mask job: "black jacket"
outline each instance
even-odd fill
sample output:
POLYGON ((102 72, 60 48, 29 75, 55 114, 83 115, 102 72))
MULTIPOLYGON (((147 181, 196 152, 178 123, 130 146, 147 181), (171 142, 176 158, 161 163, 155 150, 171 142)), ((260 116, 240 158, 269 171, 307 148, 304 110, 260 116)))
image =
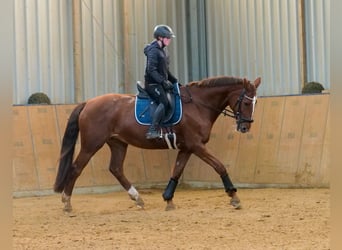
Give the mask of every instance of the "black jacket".
POLYGON ((145 72, 145 81, 148 83, 156 83, 160 84, 165 81, 168 80, 172 83, 176 83, 178 80, 170 73, 169 68, 169 57, 164 49, 160 47, 156 40, 155 40, 150 44, 146 45, 144 49, 144 54, 145 54, 147 58, 145 72))

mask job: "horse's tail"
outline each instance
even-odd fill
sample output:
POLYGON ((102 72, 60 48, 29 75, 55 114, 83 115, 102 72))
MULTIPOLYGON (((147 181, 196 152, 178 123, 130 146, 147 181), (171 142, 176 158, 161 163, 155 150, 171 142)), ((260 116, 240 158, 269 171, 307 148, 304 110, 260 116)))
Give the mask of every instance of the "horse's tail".
POLYGON ((70 116, 63 137, 60 155, 59 165, 57 175, 55 180, 54 189, 55 192, 62 192, 64 188, 68 181, 69 174, 72 170, 72 164, 75 148, 76 142, 78 137, 79 129, 78 119, 81 111, 82 111, 86 103, 84 102, 75 107, 70 116))

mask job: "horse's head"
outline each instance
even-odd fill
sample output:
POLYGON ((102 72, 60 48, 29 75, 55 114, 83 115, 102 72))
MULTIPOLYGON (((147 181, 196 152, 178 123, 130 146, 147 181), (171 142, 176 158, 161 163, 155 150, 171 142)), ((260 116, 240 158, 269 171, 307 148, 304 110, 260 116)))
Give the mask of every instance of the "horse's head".
POLYGON ((243 89, 240 93, 238 92, 230 98, 230 102, 229 105, 233 110, 237 125, 237 130, 243 133, 248 132, 253 121, 253 116, 255 108, 257 96, 256 95, 257 89, 261 82, 261 78, 259 76, 253 83, 247 80, 248 79, 243 79, 243 89))

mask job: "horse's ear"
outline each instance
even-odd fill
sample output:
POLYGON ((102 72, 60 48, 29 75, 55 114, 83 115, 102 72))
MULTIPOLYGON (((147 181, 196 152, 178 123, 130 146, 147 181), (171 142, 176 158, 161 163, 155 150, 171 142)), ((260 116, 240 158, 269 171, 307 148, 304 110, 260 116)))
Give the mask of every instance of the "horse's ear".
POLYGON ((258 87, 261 83, 261 77, 259 77, 255 79, 254 82, 255 88, 259 88, 258 87))

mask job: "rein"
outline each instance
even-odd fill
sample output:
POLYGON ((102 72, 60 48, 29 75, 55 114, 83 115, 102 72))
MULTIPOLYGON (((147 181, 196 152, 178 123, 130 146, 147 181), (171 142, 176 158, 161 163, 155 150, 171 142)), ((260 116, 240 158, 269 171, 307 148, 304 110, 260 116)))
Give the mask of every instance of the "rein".
POLYGON ((199 101, 194 102, 194 101, 191 94, 189 88, 188 90, 188 86, 185 86, 185 89, 188 95, 189 99, 190 100, 186 103, 191 103, 191 102, 200 104, 208 109, 215 111, 218 113, 225 115, 223 116, 228 116, 234 118, 235 118, 234 112, 225 108, 223 111, 199 101))
POLYGON ((246 98, 250 100, 253 100, 253 98, 249 97, 245 94, 245 90, 243 90, 235 104, 234 107, 238 106, 238 110, 236 113, 236 114, 230 109, 225 108, 222 110, 216 108, 199 101, 194 102, 194 101, 191 94, 189 89, 188 86, 185 86, 185 89, 188 95, 189 99, 188 103, 192 102, 197 103, 210 110, 216 111, 217 113, 222 114, 225 116, 232 117, 230 118, 235 118, 238 124, 240 124, 244 122, 252 123, 253 121, 253 119, 246 118, 240 115, 241 105, 243 98, 246 98))

